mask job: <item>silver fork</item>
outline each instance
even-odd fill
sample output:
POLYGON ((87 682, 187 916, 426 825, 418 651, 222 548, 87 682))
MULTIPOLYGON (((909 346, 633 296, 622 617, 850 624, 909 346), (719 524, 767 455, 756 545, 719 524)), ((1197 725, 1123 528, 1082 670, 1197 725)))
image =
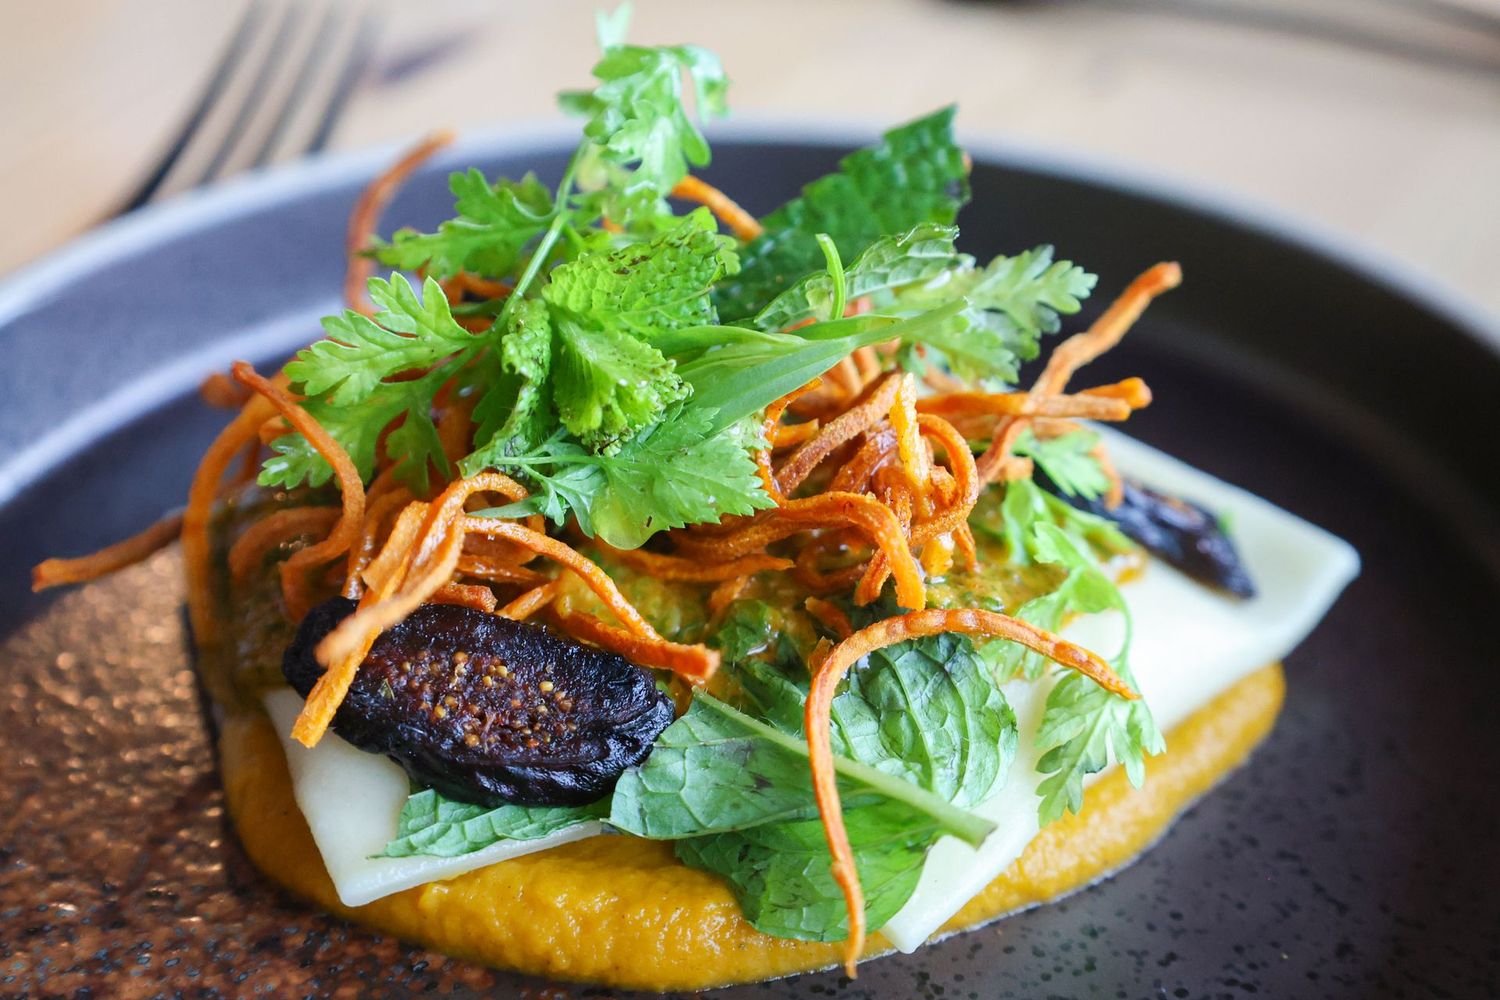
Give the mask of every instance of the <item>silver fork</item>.
POLYGON ((210 183, 242 170, 318 151, 325 145, 371 55, 379 23, 376 5, 367 0, 250 0, 200 96, 158 163, 118 212, 123 213, 178 192, 210 183))

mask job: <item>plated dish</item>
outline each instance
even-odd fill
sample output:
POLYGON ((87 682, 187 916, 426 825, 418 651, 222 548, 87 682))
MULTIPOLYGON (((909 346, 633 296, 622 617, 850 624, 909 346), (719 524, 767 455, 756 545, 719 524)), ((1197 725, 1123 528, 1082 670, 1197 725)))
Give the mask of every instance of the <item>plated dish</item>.
MULTIPOLYGON (((575 102, 604 123, 575 160, 604 185, 576 199, 460 174, 475 212, 435 234, 399 236, 375 252, 393 266, 431 270, 422 292, 398 274, 370 285, 381 313, 348 312, 285 372, 297 394, 240 366, 237 384, 256 393, 200 470, 184 531, 204 679, 227 714, 222 747, 229 799, 247 848, 269 875, 329 906, 460 954, 561 975, 662 988, 777 975, 859 953, 862 921, 898 947, 916 947, 972 899, 957 927, 1078 887, 1127 859, 1266 731, 1280 701, 1275 661, 1314 623, 1355 566, 1348 548, 1307 525, 1141 448, 1065 421, 1124 416, 1150 398, 1139 381, 1063 393, 1071 369, 1111 345, 1151 295, 1176 281, 1170 265, 1151 270, 1020 393, 997 388, 1093 283, 1084 271, 1034 252, 979 266, 951 248, 966 168, 943 113, 899 129, 759 227, 653 147, 606 151, 615 94, 632 93, 632 76, 690 63, 710 104, 713 64, 699 51, 610 47, 599 93, 575 102), (1129 837, 1100 842, 1078 828, 1061 845, 1085 859, 1046 878, 1004 879, 1043 823, 1081 808, 1085 778, 1121 757, 1136 775, 1165 727, 1186 767, 1165 792, 1096 785, 1089 810, 1147 808, 1129 837), (520 242, 506 258, 485 230, 477 264, 433 261, 468 250, 492 194, 520 242), (264 443, 274 452, 263 489, 222 494, 220 472, 264 443), (1043 632, 1124 604, 1134 616, 1130 659, 1119 635, 1043 632), (658 201, 673 190, 709 202, 745 240, 720 237, 704 213, 665 217, 658 201), (1191 584, 1123 535, 1120 524, 1207 581, 1191 584), (556 926, 514 902, 560 901, 556 926), (896 233, 838 233, 878 214, 896 233), (1125 476, 1117 481, 1094 450, 1102 441, 1125 476), (542 573, 516 546, 567 567, 542 573), (1232 520, 1240 558, 1208 507, 1232 520), (560 636, 509 622, 541 615, 560 636), (665 692, 640 667, 664 668, 665 692), (705 949, 739 957, 703 963, 705 949), (581 937, 558 936, 567 916, 581 937)), ((42 583, 103 568, 108 559, 44 568, 42 583)))

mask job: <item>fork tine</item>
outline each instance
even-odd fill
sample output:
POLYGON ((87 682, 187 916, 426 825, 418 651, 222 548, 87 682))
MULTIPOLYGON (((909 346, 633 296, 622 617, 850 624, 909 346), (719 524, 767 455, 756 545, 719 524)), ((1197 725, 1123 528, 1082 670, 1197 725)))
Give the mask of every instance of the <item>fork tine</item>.
POLYGON ((116 213, 123 214, 142 206, 152 199, 177 163, 224 90, 247 51, 265 12, 262 0, 250 0, 205 88, 161 160, 136 191, 116 213))
POLYGON ((290 42, 307 13, 307 4, 293 2, 284 12, 268 50, 216 151, 205 168, 190 186, 199 187, 214 180, 249 128, 263 101, 263 97, 277 70, 286 57, 290 42))
POLYGON ((341 74, 325 106, 319 122, 307 147, 307 153, 315 153, 324 148, 355 86, 367 65, 379 31, 380 20, 375 11, 367 7, 362 12, 356 34, 348 52, 341 74))
POLYGON ((339 1, 330 4, 319 23, 312 41, 289 89, 283 96, 275 121, 265 137, 251 164, 251 168, 259 168, 267 164, 286 135, 300 108, 303 100, 319 69, 325 62, 339 33, 339 23, 346 6, 339 1))

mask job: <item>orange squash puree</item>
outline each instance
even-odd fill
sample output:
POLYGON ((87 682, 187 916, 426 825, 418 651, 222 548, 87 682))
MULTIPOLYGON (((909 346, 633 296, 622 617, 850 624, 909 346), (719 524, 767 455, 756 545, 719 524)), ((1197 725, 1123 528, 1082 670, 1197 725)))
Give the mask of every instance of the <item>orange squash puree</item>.
MULTIPOLYGON (((278 738, 265 716, 249 713, 230 716, 220 739, 227 800, 245 849, 257 866, 282 886, 330 911, 445 953, 535 974, 644 990, 696 989, 767 978, 835 965, 843 944, 788 941, 761 934, 745 923, 723 882, 677 863, 669 844, 622 836, 590 838, 398 893, 354 909, 341 905, 295 801, 278 738)), ((1083 887, 1126 864, 1159 837, 1177 814, 1240 762, 1269 731, 1283 701, 1285 677, 1277 664, 1246 677, 1168 733, 1169 752, 1149 762, 1147 784, 1134 790, 1118 768, 1089 788, 1085 811, 1046 827, 1014 864, 944 926, 940 935, 962 930, 1083 887)), ((875 933, 867 945, 866 957, 890 950, 888 942, 875 933)))

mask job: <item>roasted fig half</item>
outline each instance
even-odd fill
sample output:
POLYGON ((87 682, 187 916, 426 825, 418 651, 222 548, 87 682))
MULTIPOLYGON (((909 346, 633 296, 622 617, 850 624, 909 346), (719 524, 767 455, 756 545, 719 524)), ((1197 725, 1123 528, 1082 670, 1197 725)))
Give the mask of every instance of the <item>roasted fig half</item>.
MULTIPOLYGON (((391 757, 417 782, 454 799, 491 806, 585 804, 611 791, 622 771, 646 758, 657 735, 674 719, 673 704, 645 670, 615 654, 589 647, 545 628, 458 606, 423 605, 376 641, 333 720, 333 731, 357 747, 391 757)), ((324 671, 313 653, 319 641, 355 609, 354 602, 338 597, 311 610, 282 659, 284 676, 305 698, 324 671)))
MULTIPOLYGON (((1122 503, 1111 510, 1102 499, 1092 500, 1058 493, 1074 506, 1115 522, 1122 532, 1168 563, 1199 582, 1219 588, 1237 597, 1248 598, 1255 596, 1255 586, 1237 550, 1212 511, 1191 502, 1162 493, 1129 479, 1124 479, 1122 503)), ((1055 490, 1051 483, 1045 483, 1046 488, 1055 490)))

